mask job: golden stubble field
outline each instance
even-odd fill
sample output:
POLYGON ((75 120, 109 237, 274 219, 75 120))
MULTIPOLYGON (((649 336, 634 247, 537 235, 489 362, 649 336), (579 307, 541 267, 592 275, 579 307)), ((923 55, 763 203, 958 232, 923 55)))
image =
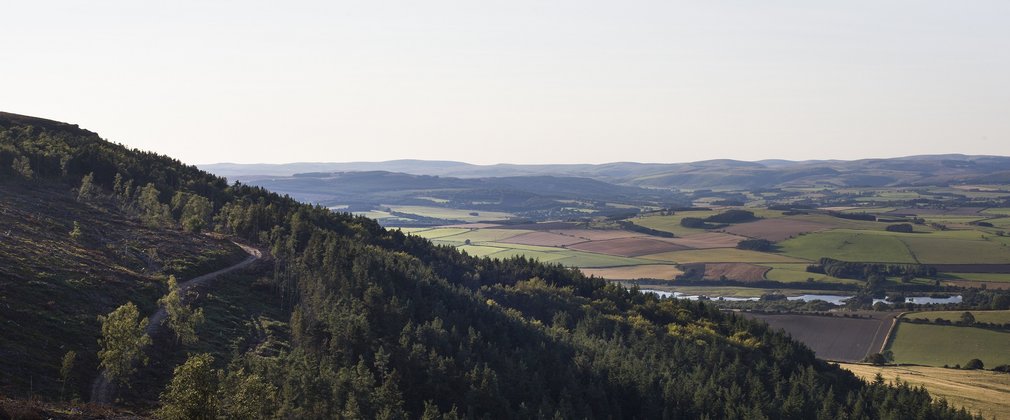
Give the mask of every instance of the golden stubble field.
POLYGON ((925 387, 934 398, 944 398, 952 405, 965 408, 974 413, 979 413, 988 419, 1010 419, 1010 374, 976 370, 972 371, 921 366, 888 366, 884 367, 861 364, 853 364, 841 363, 840 366, 851 371, 866 381, 872 381, 878 372, 889 382, 899 379, 912 385, 925 387))

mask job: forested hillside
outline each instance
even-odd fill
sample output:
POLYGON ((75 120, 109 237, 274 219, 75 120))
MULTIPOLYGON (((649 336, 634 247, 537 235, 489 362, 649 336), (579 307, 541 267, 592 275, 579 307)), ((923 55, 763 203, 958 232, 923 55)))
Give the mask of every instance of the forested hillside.
MULTIPOLYGON (((123 401, 167 418, 540 418, 969 418, 968 414, 931 401, 925 390, 863 382, 835 366, 816 360, 809 350, 765 326, 699 302, 665 300, 584 276, 573 270, 517 258, 503 261, 473 258, 447 247, 380 227, 375 221, 302 204, 259 188, 233 184, 172 159, 118 146, 71 125, 0 113, 0 179, 5 207, 16 210, 18 202, 43 201, 53 191, 88 191, 87 207, 79 211, 56 199, 47 217, 71 233, 75 215, 93 208, 115 207, 117 199, 138 205, 134 210, 110 209, 101 217, 122 219, 117 223, 197 240, 196 230, 214 231, 270 251, 274 265, 256 283, 273 297, 270 303, 288 321, 276 352, 244 351, 248 346, 235 345, 233 351, 192 355, 179 367, 154 408, 141 401, 123 401), (203 206, 172 205, 181 194, 180 201, 208 204, 203 206)), ((55 330, 47 336, 24 334, 11 341, 12 332, 39 328, 44 317, 10 317, 12 302, 39 303, 42 277, 13 243, 31 244, 39 233, 31 229, 10 229, 6 224, 34 217, 34 212, 5 217, 1 233, 18 239, 2 241, 2 328, 1 354, 17 353, 16 346, 35 347, 53 355, 80 344, 55 330)), ((45 275, 52 282, 70 282, 99 251, 117 243, 113 233, 106 237, 84 227, 86 239, 74 245, 83 260, 45 275)), ((97 280, 88 295, 60 296, 52 311, 75 307, 74 301, 112 296, 109 302, 129 299, 116 290, 126 275, 111 273, 97 280)), ((18 368, 55 378, 59 373, 58 361, 14 360, 18 368)), ((0 369, 5 392, 23 396, 31 384, 13 379, 11 370, 0 369)), ((199 332, 199 340, 211 340, 218 334, 209 325, 199 332)), ((140 386, 147 383, 144 369, 127 380, 140 386)), ((103 315, 112 308, 107 305, 81 317, 103 315)), ((97 322, 80 326, 93 329, 93 341, 99 337, 97 322)), ((45 389, 44 398, 58 399, 57 389, 45 389)), ((200 348, 180 346, 177 353, 200 348)))

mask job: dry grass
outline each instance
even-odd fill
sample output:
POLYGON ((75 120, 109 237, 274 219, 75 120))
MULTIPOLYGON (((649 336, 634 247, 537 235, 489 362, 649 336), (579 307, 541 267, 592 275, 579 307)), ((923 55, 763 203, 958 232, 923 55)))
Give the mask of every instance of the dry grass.
POLYGON ((712 264, 705 264, 703 277, 707 280, 718 280, 724 277, 729 280, 744 281, 758 281, 765 280, 765 274, 771 269, 768 267, 745 263, 716 263, 712 264))
POLYGON ((587 276, 595 276, 613 280, 659 279, 660 280, 673 280, 679 275, 684 273, 674 265, 669 265, 657 264, 655 265, 644 265, 620 267, 600 268, 583 268, 579 269, 587 276))
POLYGON ((923 386, 936 398, 944 398, 954 406, 963 407, 974 413, 981 413, 985 418, 1010 419, 1010 375, 988 371, 971 371, 918 366, 893 366, 881 367, 858 364, 841 364, 842 367, 851 371, 865 380, 872 381, 878 372, 888 381, 893 381, 898 378, 914 386, 923 386))

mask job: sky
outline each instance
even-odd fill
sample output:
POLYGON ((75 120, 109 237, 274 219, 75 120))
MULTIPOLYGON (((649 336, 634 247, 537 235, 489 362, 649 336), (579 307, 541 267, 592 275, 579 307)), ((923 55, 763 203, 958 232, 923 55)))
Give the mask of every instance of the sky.
POLYGON ((0 110, 79 124, 114 142, 167 154, 190 164, 376 161, 404 158, 458 160, 477 164, 524 163, 682 162, 709 159, 850 159, 944 153, 1010 155, 1010 1, 873 0, 833 1, 556 1, 552 0, 464 1, 50 1, 40 0, 4 3, 0 35, 0 110))

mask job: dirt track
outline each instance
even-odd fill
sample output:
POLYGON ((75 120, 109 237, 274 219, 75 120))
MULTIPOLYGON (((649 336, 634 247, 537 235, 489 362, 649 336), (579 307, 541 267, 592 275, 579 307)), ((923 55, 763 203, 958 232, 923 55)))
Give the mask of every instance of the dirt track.
MULTIPOLYGON (((234 243, 250 255, 238 264, 210 273, 199 276, 179 284, 180 291, 184 297, 186 292, 196 287, 206 284, 220 276, 249 266, 263 256, 260 250, 242 244, 234 243)), ((117 384, 108 377, 105 369, 94 379, 91 390, 91 403, 108 405, 113 402, 117 384)), ((146 332, 147 336, 153 336, 165 328, 161 325, 168 315, 164 307, 160 307, 157 311, 149 317, 146 332)))

